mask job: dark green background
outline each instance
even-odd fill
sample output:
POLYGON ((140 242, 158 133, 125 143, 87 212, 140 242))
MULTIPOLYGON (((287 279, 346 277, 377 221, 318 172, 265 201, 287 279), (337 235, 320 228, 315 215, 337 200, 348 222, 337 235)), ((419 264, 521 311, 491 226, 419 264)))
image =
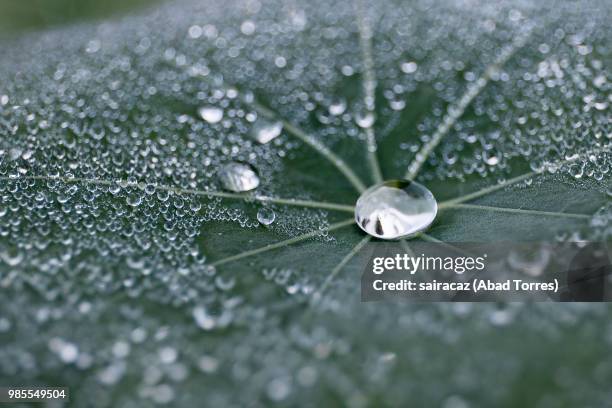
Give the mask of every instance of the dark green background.
POLYGON ((64 24, 74 21, 82 21, 86 19, 94 19, 106 17, 115 14, 128 12, 157 4, 159 0, 0 0, 0 37, 10 36, 30 30, 37 30, 64 24))

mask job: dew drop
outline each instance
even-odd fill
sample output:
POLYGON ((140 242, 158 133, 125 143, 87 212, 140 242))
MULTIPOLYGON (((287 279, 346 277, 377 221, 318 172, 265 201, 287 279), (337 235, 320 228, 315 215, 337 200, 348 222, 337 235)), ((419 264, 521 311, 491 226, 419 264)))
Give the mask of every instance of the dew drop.
POLYGON ((247 20, 242 23, 240 28, 242 33, 245 35, 249 36, 253 34, 256 30, 256 26, 254 22, 250 20, 247 20))
POLYGON ((138 207, 142 202, 142 196, 138 194, 134 193, 130 193, 126 199, 127 204, 128 204, 133 207, 138 207))
POLYGON ((362 113, 357 114, 355 120, 358 126, 362 128, 368 128, 372 127, 374 123, 376 118, 372 112, 368 112, 361 114, 362 113))
POLYGON ((210 106, 201 107, 198 111, 199 115, 207 122, 211 124, 215 124, 221 121, 223 117, 224 113, 222 109, 215 107, 210 106))
POLYGON ((214 357, 206 355, 201 357, 198 361, 198 368, 203 372, 208 374, 213 373, 216 371, 219 365, 219 361, 215 358, 214 357))
POLYGON ((287 65, 287 61, 284 57, 280 56, 277 56, 275 59, 275 65, 279 68, 283 68, 287 65))
POLYGON ((195 39, 199 38, 202 36, 203 32, 202 27, 201 27, 198 25, 194 25, 190 27, 189 26, 188 33, 190 38, 195 39))
POLYGON ((417 68, 418 67, 416 63, 411 61, 412 62, 405 62, 401 64, 401 69, 404 73, 409 74, 416 72, 417 68))
POLYGON ((269 208, 261 208, 257 213, 257 220, 262 224, 267 226, 272 224, 275 220, 276 215, 274 211, 275 210, 273 210, 269 208))
POLYGON ((237 192, 243 192, 252 190, 258 187, 259 183, 259 178, 256 172, 250 165, 241 163, 232 162, 223 166, 218 173, 221 183, 226 190, 237 192))
POLYGON ((266 144, 276 138, 281 134, 283 127, 282 122, 278 121, 271 122, 264 119, 259 119, 255 124, 252 130, 252 135, 255 140, 261 144, 266 144))
POLYGON ((427 228, 435 219, 437 212, 437 203, 432 193, 426 188, 418 183, 405 180, 389 180, 371 187, 364 192, 357 201, 355 209, 355 219, 360 228, 370 235, 382 239, 396 239, 411 236, 427 228))
POLYGON ((400 111, 404 109, 406 105, 406 102, 403 100, 393 100, 391 101, 390 102, 390 107, 395 111, 400 111))
POLYGON ((347 105, 346 101, 343 99, 337 99, 339 100, 334 100, 329 106, 328 110, 330 114, 334 116, 338 116, 342 114, 346 111, 347 105))
POLYGON ((199 307, 194 308, 193 312, 193 316, 196 323, 199 327, 205 330, 210 330, 214 328, 215 324, 213 317, 207 312, 205 308, 197 306, 199 307))
POLYGON ((273 380, 269 383, 267 387, 267 391, 269 398, 275 401, 279 401, 283 400, 288 397, 291 392, 291 386, 288 380, 284 378, 278 378, 273 380))
POLYGON ((500 161, 500 153, 495 150, 491 150, 493 151, 486 151, 483 153, 483 157, 487 165, 493 166, 497 165, 500 161))

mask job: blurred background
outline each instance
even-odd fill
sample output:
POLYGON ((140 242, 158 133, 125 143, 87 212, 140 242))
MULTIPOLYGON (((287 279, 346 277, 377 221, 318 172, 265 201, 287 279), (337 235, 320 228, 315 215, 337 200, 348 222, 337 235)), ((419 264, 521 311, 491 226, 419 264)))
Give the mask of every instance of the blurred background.
POLYGON ((0 38, 10 37, 23 32, 43 29, 75 21, 83 21, 89 19, 95 19, 107 17, 116 14, 125 13, 147 7, 156 4, 160 0, 35 0, 1 0, 0 5, 0 38))
MULTIPOLYGON (((143 195, 130 185, 116 195, 39 182, 24 187, 11 180, 12 192, 0 191, 0 216, 10 215, 0 219, 0 384, 69 386, 73 407, 110 407, 279 406, 408 406, 456 408, 486 407, 612 407, 611 310, 606 304, 379 304, 359 302, 361 259, 343 267, 321 308, 311 308, 310 295, 363 237, 357 229, 336 232, 336 244, 322 239, 268 253, 216 270, 207 263, 305 233, 337 219, 312 211, 278 209, 275 225, 247 227, 236 221, 236 209, 245 210, 239 221, 255 222, 256 204, 210 204, 194 196, 143 195), (45 205, 32 212, 32 196, 45 205), (78 215, 57 216, 59 208, 78 215), (31 213, 43 220, 32 226, 31 213)), ((272 192, 279 197, 315 197, 343 203, 355 198, 351 188, 309 148, 284 135, 273 147, 250 144, 252 126, 237 115, 236 126, 225 130, 197 115, 200 107, 212 105, 225 112, 255 112, 248 102, 218 91, 234 83, 257 91, 257 96, 328 143, 353 166, 362 168, 364 148, 353 123, 329 112, 335 105, 352 118, 361 112, 359 35, 352 3, 296 0, 267 1, 260 11, 250 0, 229 2, 199 0, 168 6, 155 15, 117 21, 112 18, 156 7, 165 0, 0 0, 0 33, 4 58, 0 68, 0 99, 16 137, 0 136, 0 147, 15 157, 5 166, 12 171, 49 165, 54 171, 141 177, 161 163, 175 173, 152 177, 153 181, 188 188, 192 174, 202 175, 201 187, 218 186, 214 174, 234 148, 245 157, 255 156, 272 192), (210 153, 210 162, 191 152, 190 144, 210 153), (110 19, 102 30, 90 22, 110 19), (147 135, 141 145, 133 135, 147 135), (206 79, 194 78, 187 67, 206 79), (317 108, 306 114, 307 103, 317 108)), ((605 20, 609 6, 588 13, 598 2, 564 5, 556 2, 446 0, 378 1, 367 11, 385 16, 375 28, 374 55, 379 71, 379 130, 387 132, 380 151, 388 175, 407 166, 408 137, 434 131, 448 102, 460 100, 462 94, 521 28, 520 13, 531 16, 539 29, 529 44, 508 61, 507 80, 491 83, 474 103, 482 119, 469 110, 461 122, 463 138, 445 139, 436 164, 423 174, 433 180, 442 170, 448 178, 433 185, 450 199, 474 188, 458 176, 490 185, 517 174, 504 171, 505 156, 541 164, 554 152, 538 138, 546 134, 563 156, 595 144, 587 135, 609 135, 607 103, 610 30, 605 20), (487 177, 477 175, 475 169, 487 169, 487 177), (520 149, 512 135, 522 134, 520 149)), ((599 206, 603 194, 587 182, 596 165, 588 162, 579 184, 553 180, 489 199, 486 205, 532 206, 552 211, 599 206)), ((524 230, 547 233, 567 219, 505 217, 466 211, 441 218, 440 238, 453 239, 524 236, 524 230)), ((602 206, 597 228, 571 226, 563 239, 596 237, 612 214, 602 206)), ((608 173, 609 160, 597 164, 608 173)))

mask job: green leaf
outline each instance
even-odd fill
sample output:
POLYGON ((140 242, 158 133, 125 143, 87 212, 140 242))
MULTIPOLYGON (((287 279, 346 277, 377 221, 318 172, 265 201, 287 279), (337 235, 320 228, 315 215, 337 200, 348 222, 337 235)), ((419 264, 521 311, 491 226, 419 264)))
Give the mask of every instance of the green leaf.
POLYGON ((459 4, 378 1, 371 5, 355 0, 335 4, 245 1, 166 4, 139 15, 27 34, 3 43, 0 72, 0 376, 7 384, 69 386, 72 403, 79 406, 309 405, 392 406, 463 406, 602 405, 608 384, 590 377, 606 378, 609 322, 605 305, 361 304, 360 277, 369 254, 369 238, 353 223, 353 205, 363 189, 384 179, 409 178, 429 187, 439 202, 439 216, 427 232, 414 240, 457 242, 610 240, 610 52, 609 5, 603 2, 568 4, 479 3, 459 4), (240 194, 223 190, 217 171, 229 162, 245 162, 257 170, 261 182, 255 191, 240 194), (277 122, 284 125, 280 136, 263 145, 253 139, 258 125, 277 122), (223 111, 222 120, 206 120, 197 113, 203 106, 223 111), (272 208, 276 220, 267 226, 257 221, 258 210, 272 208))

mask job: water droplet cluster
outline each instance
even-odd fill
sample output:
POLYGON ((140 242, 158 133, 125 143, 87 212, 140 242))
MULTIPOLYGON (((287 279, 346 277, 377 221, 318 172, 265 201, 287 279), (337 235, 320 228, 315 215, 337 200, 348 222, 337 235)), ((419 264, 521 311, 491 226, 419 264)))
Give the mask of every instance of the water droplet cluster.
MULTIPOLYGON (((357 300, 359 270, 340 276, 318 310, 306 304, 327 275, 312 276, 313 261, 323 274, 339 263, 352 235, 336 240, 325 228, 336 220, 326 211, 265 204, 247 198, 252 194, 309 199, 329 199, 328 191, 309 191, 310 176, 303 168, 289 173, 291 160, 312 159, 314 153, 290 135, 284 119, 304 129, 319 142, 361 164, 367 131, 376 132, 385 170, 396 169, 398 178, 446 117, 455 118, 443 142, 428 159, 418 180, 507 179, 521 160, 527 169, 565 175, 575 182, 593 183, 609 197, 610 153, 600 153, 610 146, 610 33, 605 1, 561 5, 548 1, 536 5, 484 2, 478 4, 382 1, 367 9, 372 25, 376 104, 357 91, 365 74, 353 2, 339 1, 331 13, 326 2, 231 0, 160 5, 141 15, 35 33, 1 43, 0 87, 0 376, 24 384, 53 380, 70 386, 73 403, 98 407, 163 405, 194 406, 294 405, 305 398, 321 405, 342 401, 350 406, 405 405, 406 394, 441 407, 498 405, 500 384, 522 384, 522 373, 573 358, 552 351, 534 366, 527 359, 545 342, 562 342, 564 333, 583 333, 584 351, 610 348, 608 308, 582 305, 364 305, 357 300), (279 251, 270 256, 271 268, 257 257, 217 268, 207 254, 227 256, 313 231, 320 233, 295 252, 279 251), (503 342, 481 362, 482 344, 499 339, 499 326, 521 333, 521 350, 503 342), (523 34, 529 37, 504 66, 490 66, 504 47, 523 34), (489 83, 459 115, 452 109, 469 88, 479 84, 485 74, 489 83), (238 201, 205 195, 207 190, 246 195, 238 201), (244 166, 230 184, 222 171, 234 163, 244 166), (266 117, 257 104, 264 104, 279 117, 266 117), (415 377, 414 366, 425 370, 415 377)), ((607 382, 582 379, 606 379, 611 375, 609 358, 597 356, 598 367, 552 373, 559 386, 540 397, 549 405, 603 405, 607 382)), ((610 207, 604 206, 595 214, 588 227, 558 239, 610 239, 610 207)), ((508 394, 523 394, 520 387, 508 394)))

